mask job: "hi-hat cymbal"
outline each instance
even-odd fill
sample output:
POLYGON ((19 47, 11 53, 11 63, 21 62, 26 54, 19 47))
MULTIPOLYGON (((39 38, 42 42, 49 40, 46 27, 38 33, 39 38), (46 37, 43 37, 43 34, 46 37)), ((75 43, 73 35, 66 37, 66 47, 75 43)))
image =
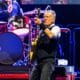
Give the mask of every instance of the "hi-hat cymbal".
POLYGON ((0 24, 6 24, 8 22, 2 21, 0 21, 0 24))

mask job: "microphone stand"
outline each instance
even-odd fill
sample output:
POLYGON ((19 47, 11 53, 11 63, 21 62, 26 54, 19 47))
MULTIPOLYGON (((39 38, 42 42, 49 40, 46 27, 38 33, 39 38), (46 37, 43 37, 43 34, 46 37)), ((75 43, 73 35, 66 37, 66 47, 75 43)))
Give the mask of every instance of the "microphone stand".
MULTIPOLYGON (((29 26, 29 35, 28 39, 29 37, 28 45, 29 43, 28 50, 28 65, 29 75, 31 72, 32 63, 30 58, 30 54, 32 47, 32 23, 30 23, 29 26)), ((30 80, 30 78, 28 79, 30 80)))

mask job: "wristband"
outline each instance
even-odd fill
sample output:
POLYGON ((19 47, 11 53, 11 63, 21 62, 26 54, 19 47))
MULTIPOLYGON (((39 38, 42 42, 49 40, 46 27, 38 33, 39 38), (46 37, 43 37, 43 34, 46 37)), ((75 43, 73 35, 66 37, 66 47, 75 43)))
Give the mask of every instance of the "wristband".
POLYGON ((46 26, 42 23, 41 22, 40 27, 41 29, 45 30, 46 28, 46 26))

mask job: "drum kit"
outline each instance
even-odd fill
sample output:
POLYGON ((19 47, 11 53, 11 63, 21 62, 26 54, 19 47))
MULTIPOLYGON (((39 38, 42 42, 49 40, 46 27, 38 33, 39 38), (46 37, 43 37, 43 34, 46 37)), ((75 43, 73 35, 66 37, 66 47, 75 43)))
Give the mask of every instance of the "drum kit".
MULTIPOLYGON (((32 11, 29 11, 24 13, 24 19, 23 24, 14 22, 15 23, 12 23, 8 25, 8 23, 4 21, 0 21, 0 64, 3 65, 15 65, 13 66, 20 65, 27 65, 27 64, 29 60, 29 54, 28 54, 31 48, 31 44, 32 40, 35 40, 32 38, 35 38, 37 34, 36 30, 38 30, 34 27, 33 26, 33 21, 32 17, 31 19, 27 16, 37 14, 37 11, 35 10, 32 11), (9 25, 10 27, 10 28, 8 27, 9 25), (24 24, 26 25, 23 25, 24 24)), ((43 10, 41 12, 43 15, 43 10)))
POLYGON ((8 31, 7 26, 7 22, 1 21, 0 22, 0 64, 3 65, 3 64, 6 65, 10 65, 14 64, 17 60, 22 59, 23 53, 23 43, 22 38, 26 36, 24 35, 27 35, 29 32, 29 30, 25 28, 12 30, 10 31, 8 31))

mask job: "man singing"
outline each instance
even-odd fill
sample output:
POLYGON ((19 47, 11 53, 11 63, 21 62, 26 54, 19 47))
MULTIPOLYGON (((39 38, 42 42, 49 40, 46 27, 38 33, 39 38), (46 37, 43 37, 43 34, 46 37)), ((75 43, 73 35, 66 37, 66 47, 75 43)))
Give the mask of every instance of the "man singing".
POLYGON ((36 50, 34 54, 33 55, 35 54, 36 56, 35 55, 35 59, 37 63, 37 64, 33 69, 31 73, 30 80, 49 80, 51 79, 51 75, 55 68, 55 56, 57 53, 57 49, 58 41, 61 35, 60 27, 56 25, 55 24, 56 15, 55 11, 51 10, 47 10, 46 12, 45 10, 44 17, 43 21, 44 19, 43 23, 40 19, 41 18, 36 17, 35 19, 35 23, 40 26, 40 33, 38 37, 38 40, 36 46, 36 50))

